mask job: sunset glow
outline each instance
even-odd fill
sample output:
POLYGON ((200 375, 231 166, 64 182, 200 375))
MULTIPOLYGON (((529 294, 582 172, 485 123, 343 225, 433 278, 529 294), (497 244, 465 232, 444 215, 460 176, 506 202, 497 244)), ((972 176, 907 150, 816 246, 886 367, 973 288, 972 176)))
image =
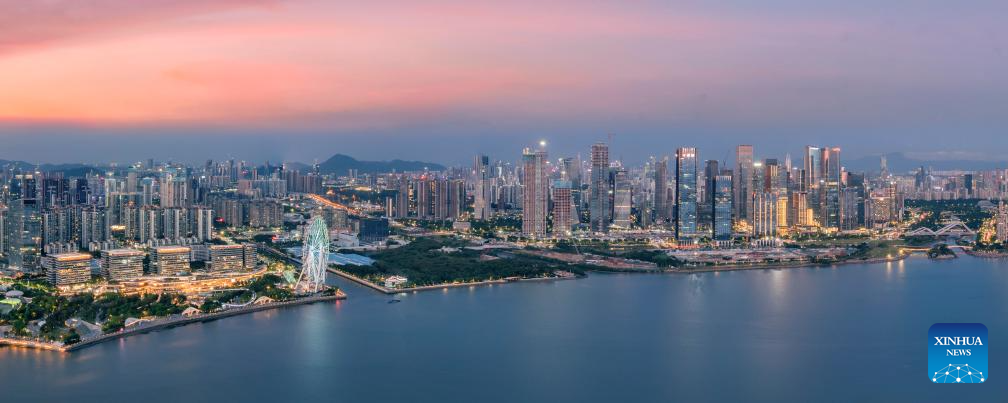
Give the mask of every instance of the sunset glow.
POLYGON ((0 134, 15 132, 11 125, 37 130, 59 127, 139 131, 174 128, 300 130, 334 133, 362 131, 405 134, 420 126, 435 126, 440 133, 481 131, 522 123, 516 130, 569 132, 591 124, 611 122, 625 132, 660 133, 676 127, 713 128, 720 131, 782 132, 781 128, 807 131, 817 127, 861 127, 879 132, 896 127, 958 127, 1004 121, 995 105, 1007 87, 1004 30, 992 15, 931 4, 914 8, 851 3, 804 7, 783 0, 769 4, 709 5, 701 2, 641 3, 529 2, 469 2, 193 1, 142 1, 104 0, 84 2, 52 0, 32 2, 0 1, 0 122, 0 134))

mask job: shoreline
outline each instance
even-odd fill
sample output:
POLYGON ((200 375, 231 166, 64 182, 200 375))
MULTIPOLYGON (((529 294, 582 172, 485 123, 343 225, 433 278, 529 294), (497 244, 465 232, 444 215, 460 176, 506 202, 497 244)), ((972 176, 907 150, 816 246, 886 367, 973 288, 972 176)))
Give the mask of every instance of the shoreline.
MULTIPOLYGON (((103 335, 66 346, 61 343, 38 340, 7 337, 0 337, 0 346, 20 347, 62 352, 71 352, 112 340, 173 327, 208 321, 271 309, 346 299, 346 294, 339 289, 336 295, 309 297, 293 300, 246 307, 188 317, 178 317, 167 319, 157 319, 117 332, 103 335)), ((693 269, 672 268, 666 269, 641 269, 637 268, 619 269, 601 267, 591 271, 603 273, 635 273, 686 274, 730 271, 792 269, 837 266, 851 264, 870 264, 896 262, 907 258, 913 253, 907 252, 896 256, 857 260, 853 259, 827 263, 818 263, 806 262, 787 264, 728 265, 712 267, 701 267, 693 269)), ((349 273, 327 267, 327 271, 383 294, 390 295, 401 293, 418 292, 461 287, 485 286, 518 282, 552 281, 577 279, 584 277, 580 275, 486 280, 481 281, 421 286, 399 289, 390 289, 349 273)), ((1008 258, 1008 254, 992 256, 966 252, 970 256, 985 258, 1008 258)))
POLYGON ((448 283, 435 285, 419 286, 400 289, 391 289, 380 285, 346 272, 331 268, 327 268, 328 272, 335 274, 343 278, 385 294, 392 295, 400 293, 417 292, 472 286, 485 286, 517 282, 540 281, 568 280, 579 278, 575 275, 564 277, 541 277, 527 278, 505 279, 483 280, 474 282, 452 283, 448 283))
POLYGON ((308 297, 293 300, 243 307, 205 314, 200 314, 188 317, 175 317, 164 319, 157 319, 134 326, 130 328, 84 340, 71 345, 67 345, 57 342, 7 337, 0 337, 0 346, 20 347, 68 353, 109 341, 134 335, 200 322, 205 322, 250 313, 292 306, 311 304, 317 302, 343 300, 348 297, 339 289, 335 295, 308 297))
POLYGON ((979 258, 995 259, 1008 258, 1008 252, 1000 252, 984 251, 964 250, 963 254, 964 253, 971 256, 979 258))
MULTIPOLYGON (((792 269, 836 266, 852 264, 871 264, 895 262, 903 260, 911 256, 911 251, 891 257, 884 257, 868 259, 854 259, 825 263, 805 262, 786 264, 727 265, 711 267, 701 267, 693 269, 670 268, 666 269, 658 268, 653 269, 635 268, 618 269, 601 266, 597 269, 589 269, 588 272, 611 273, 640 273, 663 274, 685 274, 730 271, 759 270, 792 269)), ((509 280, 501 279, 462 283, 453 283, 415 287, 400 289, 390 289, 370 281, 336 269, 328 268, 327 271, 343 278, 385 294, 392 295, 399 293, 424 291, 471 286, 482 286, 527 281, 544 281, 577 279, 584 276, 529 278, 524 278, 509 280)))
POLYGON ((657 269, 653 270, 631 269, 595 269, 589 270, 594 272, 609 273, 646 273, 669 274, 684 274, 729 271, 754 270, 792 269, 834 266, 861 263, 859 264, 866 264, 885 263, 899 261, 908 258, 912 253, 907 252, 901 255, 897 255, 892 257, 885 257, 859 260, 855 259, 824 263, 803 262, 784 264, 767 264, 765 263, 746 265, 699 266, 693 269, 675 268, 657 269))
POLYGON ((912 253, 905 253, 890 257, 884 257, 869 259, 852 259, 826 263, 821 263, 805 262, 790 264, 766 264, 744 265, 728 265, 716 267, 706 267, 694 269, 684 269, 674 268, 664 271, 667 273, 673 273, 684 274, 708 272, 754 270, 791 269, 824 267, 854 264, 867 264, 886 263, 900 261, 909 257, 912 253))

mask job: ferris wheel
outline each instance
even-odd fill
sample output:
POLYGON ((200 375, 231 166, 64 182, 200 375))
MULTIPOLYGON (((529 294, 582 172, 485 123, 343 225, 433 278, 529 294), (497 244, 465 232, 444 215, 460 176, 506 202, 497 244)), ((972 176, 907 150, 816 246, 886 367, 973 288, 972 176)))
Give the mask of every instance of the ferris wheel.
POLYGON ((321 216, 315 216, 307 228, 303 238, 304 240, 302 252, 302 263, 301 272, 296 285, 300 286, 302 283, 302 278, 305 281, 304 286, 305 291, 314 292, 318 292, 325 284, 329 253, 329 236, 326 224, 324 220, 321 216))

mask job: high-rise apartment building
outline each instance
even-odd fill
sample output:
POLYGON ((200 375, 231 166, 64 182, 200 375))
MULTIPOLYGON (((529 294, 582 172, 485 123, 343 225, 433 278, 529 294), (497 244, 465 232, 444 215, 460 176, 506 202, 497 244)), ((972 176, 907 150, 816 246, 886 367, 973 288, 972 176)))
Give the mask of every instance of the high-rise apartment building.
POLYGON ((423 220, 431 219, 433 216, 432 211, 433 199, 432 194, 433 180, 425 175, 419 178, 414 189, 416 196, 416 206, 417 218, 423 220))
POLYGON ((523 223, 523 234, 532 237, 541 237, 546 235, 546 220, 548 212, 548 176, 546 170, 546 161, 547 155, 545 150, 533 150, 527 147, 523 153, 523 207, 522 211, 523 223))
POLYGON ((777 195, 771 192, 766 192, 761 191, 753 193, 752 212, 752 235, 757 238, 776 237, 778 225, 777 222, 777 207, 778 199, 777 195))
POLYGON ((473 194, 474 198, 473 212, 475 219, 485 220, 490 218, 492 214, 492 208, 491 177, 492 173, 489 164, 489 157, 485 155, 478 155, 475 157, 473 170, 474 180, 473 194))
POLYGON ((401 175, 398 177, 396 199, 395 217, 400 219, 409 217, 410 213, 410 202, 411 196, 410 182, 405 175, 401 175))
POLYGON ((575 222, 575 212, 572 197, 572 186, 570 181, 566 180, 556 180, 553 186, 553 214, 552 212, 553 223, 552 234, 556 237, 561 238, 569 235, 575 222))

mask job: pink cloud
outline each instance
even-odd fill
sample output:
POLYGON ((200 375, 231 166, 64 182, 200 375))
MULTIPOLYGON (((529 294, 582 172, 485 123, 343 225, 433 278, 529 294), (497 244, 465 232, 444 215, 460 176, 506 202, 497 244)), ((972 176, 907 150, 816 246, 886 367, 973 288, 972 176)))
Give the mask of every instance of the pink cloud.
POLYGON ((78 41, 116 34, 125 29, 147 26, 167 20, 220 12, 248 6, 266 6, 277 2, 277 0, 214 0, 210 1, 188 0, 148 0, 142 1, 120 0, 91 0, 87 1, 57 0, 24 1, 14 0, 0 0, 0 46, 0 54, 56 44, 68 41, 78 41))
POLYGON ((163 124, 167 122, 245 125, 404 125, 427 116, 463 115, 578 118, 583 116, 630 115, 646 119, 693 117, 743 120, 780 119, 800 110, 813 117, 843 111, 842 104, 868 114, 876 104, 849 102, 867 98, 893 102, 882 89, 946 82, 948 75, 912 57, 932 53, 934 49, 919 45, 909 57, 895 57, 891 49, 906 51, 916 36, 905 33, 889 37, 867 23, 824 16, 805 18, 730 15, 642 5, 571 2, 478 2, 176 1, 137 2, 120 0, 19 2, 0 0, 0 32, 0 120, 75 121, 97 124, 163 124))

